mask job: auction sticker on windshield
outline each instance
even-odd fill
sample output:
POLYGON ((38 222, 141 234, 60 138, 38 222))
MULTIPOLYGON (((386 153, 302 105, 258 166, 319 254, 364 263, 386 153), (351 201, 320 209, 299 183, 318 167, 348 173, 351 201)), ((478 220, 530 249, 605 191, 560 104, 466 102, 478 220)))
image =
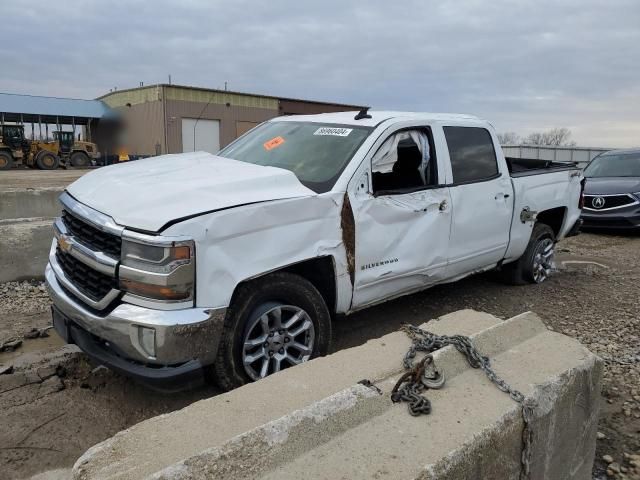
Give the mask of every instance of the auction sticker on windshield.
POLYGON ((285 143, 285 139, 281 136, 277 136, 269 140, 263 144, 264 149, 268 151, 278 147, 285 143))
POLYGON ((314 133, 314 135, 324 135, 337 136, 346 137, 351 133, 353 129, 346 128, 326 127, 322 127, 317 129, 314 133))

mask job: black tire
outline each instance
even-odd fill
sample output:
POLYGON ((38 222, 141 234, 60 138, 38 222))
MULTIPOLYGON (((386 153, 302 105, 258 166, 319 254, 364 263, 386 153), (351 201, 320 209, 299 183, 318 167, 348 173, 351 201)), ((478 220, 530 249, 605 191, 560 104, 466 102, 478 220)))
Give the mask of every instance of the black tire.
MULTIPOLYGON (((503 281, 513 285, 522 285, 534 283, 541 283, 547 280, 548 275, 542 275, 536 272, 536 257, 543 254, 542 250, 547 249, 549 245, 555 245, 555 235, 552 229, 548 225, 541 223, 536 223, 533 229, 529 242, 523 255, 515 262, 503 266, 500 273, 503 281)), ((550 254, 553 256, 553 249, 550 254)))
POLYGON ((60 162, 59 157, 50 152, 42 152, 38 154, 36 160, 36 164, 39 169, 44 170, 54 170, 58 168, 60 162))
POLYGON ((89 165, 90 164, 90 160, 87 154, 83 152, 74 152, 70 157, 70 162, 73 167, 85 167, 89 165))
POLYGON ((0 170, 8 170, 12 168, 14 163, 12 155, 7 152, 2 151, 4 152, 0 152, 0 170))
POLYGON ((255 320, 256 310, 260 316, 261 308, 276 303, 298 307, 306 312, 311 320, 315 331, 311 358, 327 355, 331 338, 331 317, 323 298, 313 284, 303 277, 286 272, 277 272, 239 286, 227 312, 215 363, 207 367, 208 377, 224 390, 236 388, 252 381, 242 362, 243 346, 249 323, 255 320))

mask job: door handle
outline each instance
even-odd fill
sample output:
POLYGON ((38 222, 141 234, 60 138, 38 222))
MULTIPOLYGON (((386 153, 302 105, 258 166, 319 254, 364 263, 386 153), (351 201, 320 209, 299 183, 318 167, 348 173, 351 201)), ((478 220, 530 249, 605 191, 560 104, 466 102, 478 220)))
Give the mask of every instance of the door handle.
POLYGON ((502 196, 503 199, 509 198, 510 194, 506 193, 499 193, 494 196, 495 200, 497 200, 502 196))
POLYGON ((440 204, 439 207, 439 211, 443 212, 444 211, 447 209, 448 205, 448 204, 447 200, 443 200, 440 204))

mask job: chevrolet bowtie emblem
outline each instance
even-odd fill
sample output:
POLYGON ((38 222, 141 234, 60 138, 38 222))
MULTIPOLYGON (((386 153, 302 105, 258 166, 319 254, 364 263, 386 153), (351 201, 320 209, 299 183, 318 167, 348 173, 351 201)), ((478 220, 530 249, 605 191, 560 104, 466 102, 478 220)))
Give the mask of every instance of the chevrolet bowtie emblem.
POLYGON ((61 235, 58 239, 58 247, 64 252, 69 252, 72 248, 71 244, 65 235, 61 235))

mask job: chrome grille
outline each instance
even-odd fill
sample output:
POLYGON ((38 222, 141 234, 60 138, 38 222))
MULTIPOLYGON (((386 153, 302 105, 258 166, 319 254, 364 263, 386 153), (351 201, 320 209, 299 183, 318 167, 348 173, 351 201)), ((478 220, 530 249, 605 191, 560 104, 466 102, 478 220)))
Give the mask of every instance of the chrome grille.
POLYGON ((585 209, 597 211, 613 209, 619 208, 636 204, 638 201, 629 194, 622 194, 618 195, 584 195, 584 203, 585 209))
POLYGON ((62 219, 70 234, 74 236, 79 241, 92 250, 102 252, 114 258, 119 259, 121 251, 121 238, 115 235, 103 231, 81 220, 64 209, 62 212, 62 219))
POLYGON ((57 262, 70 282, 82 293, 93 300, 98 301, 104 298, 112 289, 116 287, 114 278, 96 271, 78 260, 69 254, 63 252, 58 246, 55 253, 57 262))

